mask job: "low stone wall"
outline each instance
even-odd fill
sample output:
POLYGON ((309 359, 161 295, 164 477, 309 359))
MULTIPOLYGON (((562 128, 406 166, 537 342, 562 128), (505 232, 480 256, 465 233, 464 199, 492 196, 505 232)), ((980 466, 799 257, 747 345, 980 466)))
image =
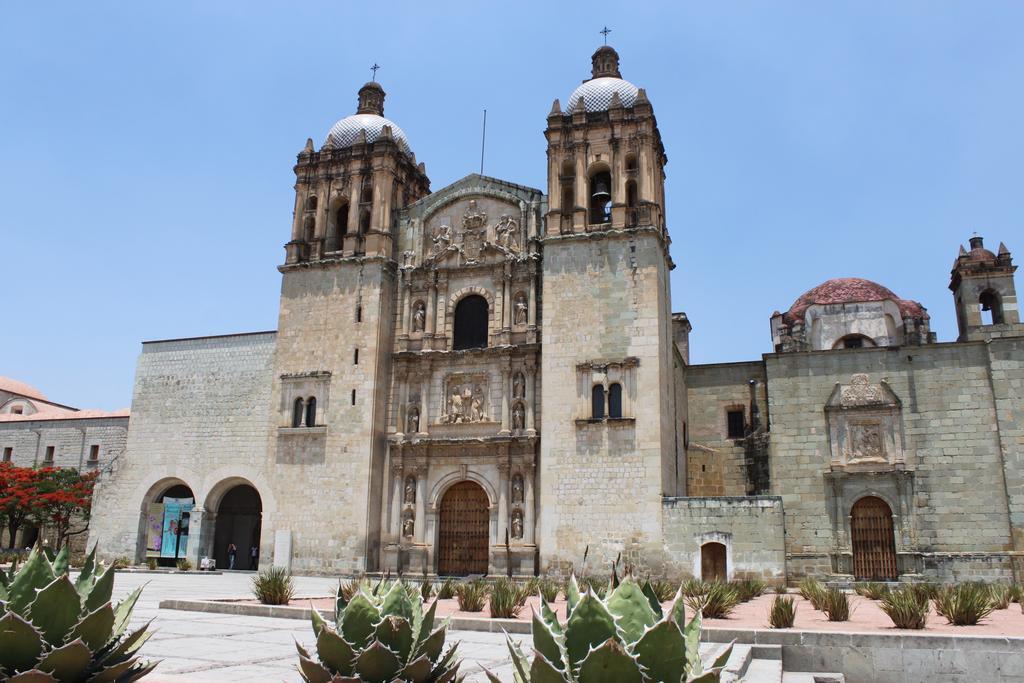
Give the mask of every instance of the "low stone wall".
POLYGON ((725 545, 728 579, 758 578, 774 583, 784 583, 786 578, 783 509, 782 498, 777 496, 751 496, 747 497, 693 497, 664 499, 662 513, 665 552, 670 562, 684 574, 701 577, 701 546, 714 541, 725 545))
POLYGON ((977 681, 1024 682, 1024 638, 989 636, 957 636, 919 635, 897 632, 881 634, 773 630, 757 631, 708 628, 702 631, 701 640, 718 643, 735 640, 739 644, 782 645, 783 670, 809 672, 842 672, 847 683, 929 683, 961 681, 967 683, 977 681))

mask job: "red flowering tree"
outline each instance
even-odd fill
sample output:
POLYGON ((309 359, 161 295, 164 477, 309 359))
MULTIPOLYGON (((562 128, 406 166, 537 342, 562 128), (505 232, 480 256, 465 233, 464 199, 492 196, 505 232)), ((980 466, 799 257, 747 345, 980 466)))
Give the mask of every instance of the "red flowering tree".
POLYGON ((11 548, 13 547, 18 530, 28 521, 32 520, 37 509, 37 502, 42 471, 32 468, 18 467, 6 462, 0 464, 0 518, 8 530, 11 548))
POLYGON ((37 470, 36 496, 30 516, 38 525, 51 527, 56 533, 55 551, 60 550, 69 536, 80 534, 88 530, 94 486, 98 475, 96 471, 84 474, 72 468, 57 468, 47 467, 37 470))

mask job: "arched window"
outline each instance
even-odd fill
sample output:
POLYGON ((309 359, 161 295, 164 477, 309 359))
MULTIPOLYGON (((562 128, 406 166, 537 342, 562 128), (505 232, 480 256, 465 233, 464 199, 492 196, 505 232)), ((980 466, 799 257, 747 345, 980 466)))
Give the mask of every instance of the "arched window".
POLYGON ((454 317, 454 350, 481 348, 487 347, 488 339, 488 303, 484 297, 477 295, 469 295, 460 300, 456 306, 454 317))
POLYGON ((626 155, 625 163, 625 167, 627 171, 637 171, 637 160, 636 155, 632 154, 626 155))
POLYGON ((997 293, 992 290, 987 290, 980 295, 979 300, 982 325, 1002 324, 1004 320, 1001 302, 997 293))
POLYGON ((605 391, 603 385, 594 385, 592 388, 592 419, 603 419, 605 416, 605 391))
POLYGON ((564 215, 569 215, 573 213, 575 203, 574 190, 572 185, 563 185, 562 192, 562 200, 561 213, 564 215))
POLYGON ((864 335, 856 334, 850 334, 841 338, 833 345, 833 349, 847 349, 870 348, 875 346, 874 340, 864 335))
POLYGON ((312 427, 316 425, 316 412, 317 402, 315 397, 309 397, 306 402, 306 406, 305 410, 306 418, 305 423, 307 427, 312 427))
POLYGON ((622 418, 622 388, 621 384, 616 382, 609 385, 608 390, 608 418, 622 418))
POLYGON ((292 421, 292 427, 295 428, 302 426, 302 422, 304 407, 304 402, 301 397, 295 399, 293 406, 292 421))
POLYGON ((592 174, 590 178, 590 224, 604 224, 611 222, 611 177, 609 171, 601 170, 592 174))
POLYGON ((331 221, 328 225, 328 231, 326 249, 327 252, 340 251, 343 247, 343 237, 347 230, 347 225, 348 203, 342 203, 335 211, 331 221))
POLYGON ((348 231, 348 220, 349 206, 347 202, 340 204, 335 213, 335 225, 338 234, 342 236, 346 235, 348 231))
POLYGON ((373 190, 371 185, 365 185, 362 189, 360 197, 360 202, 364 204, 368 204, 372 202, 373 198, 373 190))
POLYGON ((305 210, 311 212, 316 211, 318 204, 318 200, 316 196, 310 196, 306 199, 305 206, 305 210))

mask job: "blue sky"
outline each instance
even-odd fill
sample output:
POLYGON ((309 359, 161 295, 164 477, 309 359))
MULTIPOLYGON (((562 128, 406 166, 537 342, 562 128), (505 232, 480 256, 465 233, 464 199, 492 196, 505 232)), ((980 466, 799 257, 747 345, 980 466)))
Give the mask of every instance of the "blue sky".
POLYGON ((674 261, 673 310, 686 310, 693 324, 692 360, 699 363, 753 359, 770 350, 769 315, 826 278, 848 276, 871 278, 926 306, 941 341, 956 337, 948 274, 959 244, 977 230, 993 248, 1001 239, 1024 256, 1021 161, 1024 157, 1024 4, 1013 2, 928 2, 395 3, 289 2, 4 3, 0 23, 0 271, 5 292, 0 331, 0 373, 34 384, 55 400, 84 407, 115 408, 128 405, 141 340, 272 329, 276 326, 280 264, 290 229, 294 156, 311 136, 319 146, 333 121, 354 112, 357 91, 376 60, 387 93, 386 114, 402 126, 437 190, 478 168, 481 109, 488 109, 487 174, 536 187, 545 187, 545 119, 554 98, 565 98, 585 78, 604 23, 621 58, 623 76, 648 90, 668 154, 667 207, 674 261))

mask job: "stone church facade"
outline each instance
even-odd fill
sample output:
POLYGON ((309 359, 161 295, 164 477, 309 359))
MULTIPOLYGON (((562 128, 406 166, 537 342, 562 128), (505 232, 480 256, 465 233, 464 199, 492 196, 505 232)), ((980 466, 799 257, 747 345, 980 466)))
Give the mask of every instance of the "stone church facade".
POLYGON ((667 158, 648 94, 620 76, 618 54, 606 45, 593 54, 591 76, 547 116, 548 187, 537 189, 474 174, 434 192, 403 131, 384 116, 384 90, 374 81, 360 88, 357 113, 336 123, 319 149, 310 140, 297 157, 294 218, 285 250, 277 331, 143 343, 137 371, 125 454, 99 486, 91 534, 104 554, 146 557, 153 552, 153 519, 175 505, 176 527, 189 530, 181 555, 226 564, 228 544, 299 572, 453 574, 565 572, 589 553, 597 564, 618 557, 653 573, 728 578, 757 575, 777 582, 805 575, 870 578, 1020 578, 1024 536, 1024 345, 1009 251, 989 252, 978 237, 955 261, 950 283, 961 329, 957 342, 937 343, 924 308, 872 282, 850 278, 823 283, 771 318, 774 351, 755 361, 697 366, 689 362, 690 321, 671 307, 669 237, 664 187, 667 158))

